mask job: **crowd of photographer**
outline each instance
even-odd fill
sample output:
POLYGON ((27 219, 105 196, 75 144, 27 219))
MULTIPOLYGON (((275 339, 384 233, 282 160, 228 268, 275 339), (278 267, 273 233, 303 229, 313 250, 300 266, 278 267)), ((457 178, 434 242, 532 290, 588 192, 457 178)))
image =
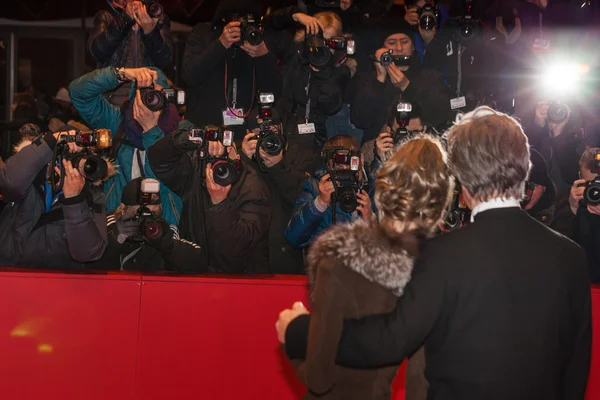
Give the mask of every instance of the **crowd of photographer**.
MULTIPOLYGON (((222 0, 211 22, 198 24, 188 37, 181 69, 187 92, 174 89, 163 72, 174 60, 169 20, 159 2, 122 0, 113 2, 113 10, 98 13, 88 47, 99 68, 74 80, 61 94, 63 114, 57 113, 51 134, 33 118, 23 122, 22 136, 34 141, 0 165, 0 192, 6 205, 0 218, 2 244, 11 250, 1 252, 0 264, 49 267, 81 266, 94 269, 171 270, 181 272, 252 273, 304 273, 304 251, 320 232, 335 224, 375 219, 374 178, 401 142, 421 132, 441 135, 459 114, 485 104, 505 112, 514 80, 496 78, 504 70, 518 71, 526 55, 507 65, 498 64, 499 53, 522 50, 531 24, 519 16, 539 13, 541 30, 546 1, 485 2, 453 1, 448 6, 432 0, 406 1, 401 11, 384 1, 313 1, 266 12, 257 1, 222 0), (185 104, 186 109, 183 121, 179 109, 185 104)), ((585 147, 600 145, 580 135, 584 124, 578 110, 539 94, 520 117, 532 148, 533 170, 521 205, 540 221, 577 240, 587 251, 593 278, 600 281, 600 221, 600 152, 585 147)), ((458 191, 441 231, 453 230, 469 223, 470 215, 458 191)), ((528 54, 549 47, 546 39, 539 37, 528 54)))

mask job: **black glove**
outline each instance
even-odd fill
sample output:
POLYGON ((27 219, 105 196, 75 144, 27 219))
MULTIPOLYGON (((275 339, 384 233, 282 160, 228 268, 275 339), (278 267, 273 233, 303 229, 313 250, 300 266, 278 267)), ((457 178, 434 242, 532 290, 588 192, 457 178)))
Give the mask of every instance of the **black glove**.
POLYGON ((193 151, 197 149, 197 145, 189 140, 189 135, 190 131, 187 129, 177 129, 173 134, 174 143, 176 148, 182 151, 188 152, 193 151))
POLYGON ((143 237, 145 241, 153 247, 163 252, 167 252, 168 253, 172 252, 174 245, 173 231, 167 221, 161 218, 160 218, 155 222, 161 225, 163 234, 161 237, 155 238, 150 238, 144 235, 143 237))
POLYGON ((139 233, 139 222, 133 217, 126 217, 124 216, 117 220, 116 225, 117 240, 121 245, 129 238, 136 237, 139 233))

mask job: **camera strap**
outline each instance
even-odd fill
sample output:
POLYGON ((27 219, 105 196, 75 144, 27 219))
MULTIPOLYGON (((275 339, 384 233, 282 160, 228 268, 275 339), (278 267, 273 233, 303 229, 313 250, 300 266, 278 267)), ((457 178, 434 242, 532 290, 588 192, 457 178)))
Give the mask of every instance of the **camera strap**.
POLYGON ((459 41, 458 45, 457 58, 457 74, 456 93, 456 97, 450 100, 451 109, 454 110, 462 108, 466 106, 466 96, 461 96, 462 80, 462 55, 465 49, 465 48, 459 41))
MULTIPOLYGON (((224 84, 224 92, 226 104, 226 110, 235 115, 234 109, 236 108, 238 97, 238 79, 233 77, 232 86, 232 103, 231 107, 229 103, 228 92, 228 66, 226 61, 225 65, 224 84)), ((256 89, 255 85, 256 81, 255 66, 253 66, 252 77, 252 95, 250 105, 247 111, 243 116, 244 119, 249 115, 254 105, 256 89)))
POLYGON ((308 100, 305 106, 305 123, 297 125, 299 135, 316 133, 316 128, 314 123, 309 123, 310 111, 311 104, 310 93, 310 79, 312 75, 312 71, 309 71, 308 81, 305 90, 308 100))
POLYGON ((144 164, 141 157, 140 150, 136 148, 134 151, 136 156, 136 160, 138 165, 140 175, 143 180, 144 178, 145 180, 146 176, 144 169, 144 164))

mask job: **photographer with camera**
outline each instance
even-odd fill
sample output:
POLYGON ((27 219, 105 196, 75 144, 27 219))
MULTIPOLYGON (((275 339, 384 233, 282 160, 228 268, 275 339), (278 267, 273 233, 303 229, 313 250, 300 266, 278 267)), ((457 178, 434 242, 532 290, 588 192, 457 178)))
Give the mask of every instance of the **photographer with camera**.
POLYGON ((233 132, 216 127, 197 128, 189 120, 181 121, 179 128, 159 141, 149 149, 149 161, 158 178, 175 193, 184 199, 180 230, 182 238, 201 245, 209 272, 230 273, 269 273, 268 254, 268 237, 271 208, 268 189, 252 168, 245 168, 234 146, 233 132))
POLYGON ((414 37, 415 50, 419 53, 422 62, 426 48, 433 39, 437 32, 443 25, 449 16, 449 10, 447 6, 440 4, 435 0, 408 0, 404 2, 406 14, 405 12, 404 20, 416 29, 414 37))
POLYGON ((381 22, 373 33, 373 38, 376 48, 372 54, 375 71, 357 74, 348 85, 346 96, 351 105, 351 119, 353 124, 364 130, 364 141, 375 139, 380 133, 387 120, 389 111, 400 99, 411 103, 421 109, 422 117, 434 126, 446 125, 450 118, 450 97, 439 72, 426 68, 422 68, 414 50, 413 37, 413 29, 404 21, 389 19, 381 22))
POLYGON ((262 8, 259 3, 251 0, 226 0, 220 1, 212 22, 196 24, 187 41, 183 60, 182 75, 188 87, 189 99, 185 118, 197 126, 214 125, 227 125, 234 131, 236 140, 241 139, 245 134, 245 119, 256 103, 256 92, 270 92, 278 96, 281 92, 281 75, 278 68, 277 58, 271 50, 273 45, 269 38, 265 41, 264 29, 260 23, 262 8))
MULTIPOLYGON (((171 37, 170 22, 159 2, 152 0, 141 1, 133 0, 114 0, 112 4, 112 12, 104 10, 98 12, 95 17, 93 30, 90 35, 88 41, 89 52, 97 62, 97 67, 102 68, 110 66, 131 68, 150 67, 166 69, 173 64, 174 45, 171 37)), ((130 84, 123 83, 109 96, 111 103, 119 106, 128 99, 130 84)))
MULTIPOLYGON (((265 103, 261 102, 259 113, 253 112, 249 117, 249 130, 242 143, 241 159, 250 167, 254 169, 259 177, 269 189, 273 215, 271 219, 269 233, 269 260, 272 273, 281 274, 305 274, 302 251, 293 248, 286 239, 284 233, 293 211, 294 204, 308 173, 314 170, 314 162, 312 154, 307 150, 300 146, 288 143, 277 111, 273 107, 273 102, 265 103)), ((269 95, 260 95, 266 99, 269 95)))
POLYGON ((126 185, 123 191, 121 204, 116 211, 107 216, 107 232, 108 244, 102 259, 88 266, 92 269, 111 270, 117 269, 124 270, 140 270, 145 272, 169 270, 181 273, 199 273, 206 272, 206 266, 201 263, 203 254, 199 245, 179 239, 179 231, 175 225, 170 225, 161 217, 162 209, 160 198, 160 184, 157 180, 137 178, 126 185))
MULTIPOLYGON (((42 134, 32 141, 24 140, 15 147, 16 154, 8 159, 0 169, 0 192, 6 205, 0 217, 0 264, 10 266, 31 266, 43 268, 82 268, 82 264, 98 260, 106 249, 105 197, 99 185, 114 172, 109 163, 95 155, 90 155, 83 148, 82 134, 76 131, 42 134)), ((95 137, 95 133, 83 135, 95 137)))
MULTIPOLYGON (((180 120, 176 106, 172 104, 178 96, 170 89, 165 75, 159 70, 152 68, 117 68, 107 67, 89 73, 77 79, 70 84, 69 89, 71 100, 81 115, 91 128, 108 127, 114 135, 111 156, 119 166, 118 174, 106 182, 104 189, 107 196, 107 212, 113 212, 121 203, 122 190, 127 183, 136 178, 157 178, 148 163, 146 150, 164 136, 164 132, 170 132, 176 129, 180 120), (110 104, 101 94, 114 88, 123 82, 131 82, 133 86, 128 101, 121 107, 110 104)), ((178 225, 182 203, 180 198, 169 190, 165 185, 161 185, 160 196, 163 208, 163 217, 171 224, 178 225)))
POLYGON ((573 239, 586 251, 590 276, 592 283, 600 284, 600 182, 597 175, 600 174, 600 148, 590 148, 584 152, 579 162, 579 179, 573 182, 569 197, 569 209, 574 216, 573 223, 573 239))
POLYGON ((302 186, 301 192, 295 203, 294 211, 285 231, 286 240, 295 248, 306 248, 321 231, 334 224, 348 222, 361 217, 366 221, 370 220, 373 216, 372 195, 373 184, 364 167, 364 160, 358 142, 350 136, 340 135, 331 138, 326 142, 322 152, 325 167, 317 170, 302 186))

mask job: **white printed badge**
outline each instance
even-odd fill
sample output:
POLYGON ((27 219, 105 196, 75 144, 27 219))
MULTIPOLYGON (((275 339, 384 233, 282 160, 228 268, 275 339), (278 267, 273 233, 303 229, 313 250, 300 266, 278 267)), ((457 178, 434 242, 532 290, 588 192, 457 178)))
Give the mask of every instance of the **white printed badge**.
POLYGON ((550 50, 550 41, 540 38, 536 38, 534 41, 533 45, 533 49, 535 50, 542 51, 546 51, 550 50))
POLYGON ((231 108, 223 111, 223 125, 228 126, 239 125, 243 125, 245 122, 243 109, 231 108))
POLYGON ((465 96, 461 96, 461 97, 454 98, 450 100, 451 108, 453 110, 462 108, 466 106, 466 100, 465 96))
POLYGON ((303 134, 311 134, 316 132, 315 124, 313 123, 307 123, 305 124, 298 124, 298 133, 302 135, 303 134))

